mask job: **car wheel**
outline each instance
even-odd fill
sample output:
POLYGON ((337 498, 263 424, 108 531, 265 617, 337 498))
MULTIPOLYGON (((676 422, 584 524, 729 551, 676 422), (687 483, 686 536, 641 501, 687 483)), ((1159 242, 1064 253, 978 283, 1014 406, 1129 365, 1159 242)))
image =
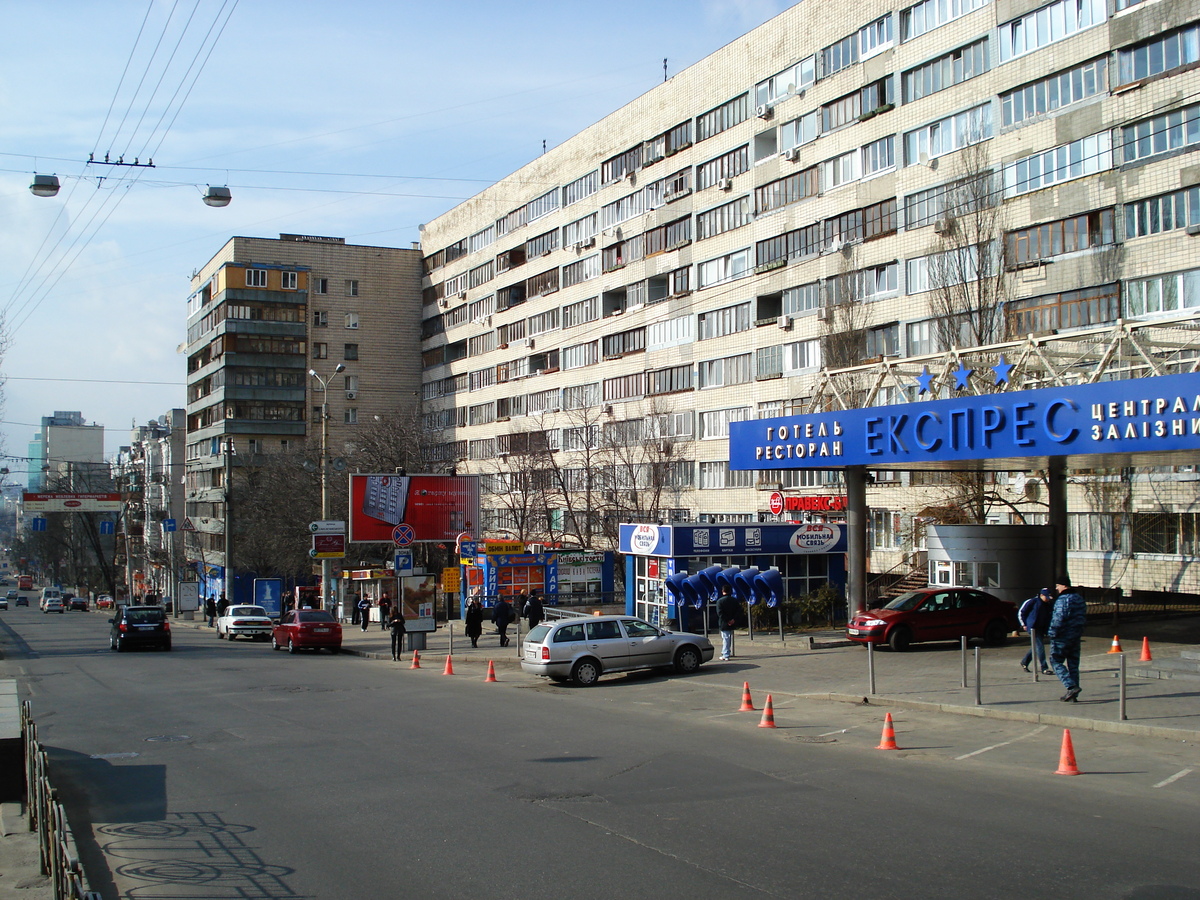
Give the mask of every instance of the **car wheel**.
POLYGON ((336 655, 340 653, 340 647, 336 646, 332 646, 327 648, 331 654, 336 655))
POLYGON ((600 676, 601 670, 597 661, 591 658, 579 660, 572 669, 571 678, 577 686, 586 687, 594 685, 600 676))
POLYGON ((110 635, 110 651, 117 652, 117 646, 115 641, 110 635))
POLYGON ((682 674, 688 674, 694 672, 700 667, 702 660, 698 651, 693 647, 683 647, 677 653, 675 659, 675 671, 682 674))
POLYGON ((272 651, 277 651, 281 649, 280 645, 274 635, 270 638, 272 651))
POLYGON ((990 646, 1001 646, 1006 643, 1008 636, 1008 629, 1005 623, 1000 620, 992 620, 985 628, 983 637, 984 643, 990 646))
POLYGON ((903 652, 909 649, 912 642, 912 632, 906 627, 900 626, 893 629, 888 638, 888 643, 891 649, 896 652, 903 652))
POLYGON ((118 638, 115 645, 116 652, 124 652, 125 648, 122 640, 118 638))
POLYGON ((216 635, 219 640, 224 638, 224 636, 218 627, 216 630, 216 635))
POLYGON ((289 638, 287 647, 287 651, 291 654, 295 654, 298 648, 296 646, 293 639, 289 638))

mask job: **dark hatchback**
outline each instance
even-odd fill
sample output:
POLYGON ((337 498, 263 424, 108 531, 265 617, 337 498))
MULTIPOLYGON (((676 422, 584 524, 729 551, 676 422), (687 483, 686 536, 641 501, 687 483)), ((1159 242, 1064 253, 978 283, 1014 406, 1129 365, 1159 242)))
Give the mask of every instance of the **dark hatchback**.
POLYGON ((906 650, 913 643, 937 641, 957 641, 962 637, 981 639, 989 645, 1003 644, 1009 634, 1018 628, 1015 604, 978 590, 963 588, 928 588, 902 594, 882 607, 858 613, 851 620, 847 628, 847 639, 864 644, 886 644, 896 651, 906 650))
POLYGON ((116 615, 111 619, 110 648, 118 652, 137 647, 158 647, 164 650, 172 650, 170 624, 162 607, 154 606, 119 606, 116 615))

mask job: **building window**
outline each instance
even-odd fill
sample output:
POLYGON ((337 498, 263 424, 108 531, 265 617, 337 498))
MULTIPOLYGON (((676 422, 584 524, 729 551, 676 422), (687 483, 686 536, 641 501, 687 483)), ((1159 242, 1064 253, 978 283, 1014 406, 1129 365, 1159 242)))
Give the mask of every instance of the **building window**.
POLYGON ((749 114, 749 97, 748 93, 743 94, 699 116, 696 123, 696 141, 701 141, 720 133, 746 120, 749 114))
POLYGON ((344 387, 347 399, 355 399, 359 388, 359 376, 355 375, 344 375, 344 387))
POLYGON ((752 355, 747 353, 735 356, 701 362, 698 367, 698 388, 703 389, 747 383, 752 380, 752 355))
POLYGON ((989 41, 986 37, 969 45, 957 49, 938 58, 902 73, 902 102, 909 103, 966 81, 988 71, 990 67, 989 41))
POLYGON ((1103 171, 1112 167, 1111 132, 1104 131, 1097 134, 1026 157, 1004 166, 1003 174, 1005 197, 1011 197, 1103 171))
POLYGON ((733 230, 750 223, 750 205, 748 197, 741 197, 733 201, 696 215, 696 235, 698 240, 710 237, 733 230))
POLYGON ((562 206, 569 206, 596 193, 599 188, 599 175, 598 171, 592 171, 567 185, 562 189, 563 195, 562 206))
POLYGON ((344 360, 359 360, 359 345, 356 343, 348 343, 344 345, 344 360))
POLYGON ((1136 317, 1174 312, 1184 309, 1191 309, 1200 306, 1200 268, 1183 272, 1128 281, 1125 286, 1125 316, 1136 317))
POLYGON ((281 290, 296 290, 298 286, 298 273, 293 271, 285 271, 281 273, 281 290))
POLYGON ((828 190, 858 180, 861 176, 861 158, 858 150, 853 150, 839 156, 821 163, 821 178, 823 189, 828 190))
POLYGON ((820 368, 822 358, 819 340, 814 339, 805 341, 793 342, 783 346, 783 372, 785 376, 789 376, 804 372, 808 372, 820 368))
POLYGON ((895 135, 887 135, 862 148, 862 169, 865 177, 895 168, 896 163, 895 154, 895 135))
POLYGON ((353 279, 345 281, 346 296, 355 297, 359 296, 359 284, 358 280, 353 279))
POLYGON ((996 187, 994 174, 989 173, 920 191, 905 197, 905 222, 907 230, 923 227, 942 219, 951 218, 995 206, 999 202, 1000 192, 996 187))
POLYGON ((564 226, 562 240, 563 246, 567 247, 584 244, 594 239, 598 230, 598 214, 594 212, 564 226))
POLYGON ((564 370, 583 367, 596 364, 599 360, 599 347, 597 341, 591 341, 586 343, 563 348, 560 355, 561 366, 564 370))
POLYGON ((1104 22, 1107 17, 1106 0, 1059 0, 1000 26, 1000 62, 1006 62, 1071 36, 1085 29, 1104 22))
POLYGON ((593 297, 567 305, 562 308, 562 325, 564 329, 594 321, 599 318, 599 297, 593 297))
POLYGON ((1120 315, 1120 303, 1118 285, 1110 285, 1010 301, 1006 309, 1010 337, 1019 338, 1032 333, 1045 332, 1069 328, 1089 327, 1113 323, 1120 315))
POLYGON ((755 91, 755 102, 757 106, 768 106, 814 83, 816 79, 815 56, 809 56, 771 77, 757 84, 755 91))
POLYGON ((756 212, 761 213, 786 206, 816 195, 819 190, 819 170, 816 165, 805 170, 756 188, 754 194, 756 212))
POLYGON ((755 356, 755 379, 759 381, 782 377, 783 371, 783 345, 774 345, 770 346, 757 348, 755 356))
POLYGON ((728 335, 749 330, 752 326, 751 305, 749 302, 699 314, 698 319, 698 340, 704 340, 728 335))
POLYGON ((746 276, 751 273, 750 249, 746 249, 698 264, 698 285, 700 289, 746 276))
POLYGON ((267 284, 267 271, 264 269, 252 269, 248 268, 245 271, 246 286, 256 288, 266 288, 267 284))
POLYGON ((346 313, 344 319, 346 329, 355 329, 359 328, 359 314, 356 312, 346 313))
POLYGON ((751 407, 739 407, 735 408, 716 410, 698 413, 698 440, 708 440, 729 437, 729 426, 731 422, 745 421, 753 418, 753 411, 751 407))
POLYGON ((1125 239, 1150 235, 1200 224, 1200 187, 1193 186, 1186 189, 1141 200, 1125 203, 1125 239))
POLYGON ((1021 265, 1087 249, 1114 243, 1113 220, 1113 209, 1109 208, 1010 232, 1006 235, 1008 261, 1013 265, 1021 265))
POLYGON ((701 164, 697 169, 697 189, 702 189, 711 186, 724 179, 730 179, 749 170, 749 152, 748 145, 743 145, 714 159, 701 164))
POLYGON ((311 356, 315 359, 324 359, 328 358, 328 344, 324 342, 313 342, 312 347, 313 351, 311 356))
POLYGON ((1129 162, 1188 147, 1200 142, 1200 105, 1193 105, 1123 127, 1123 160, 1129 162))
POLYGON ((899 324, 894 324, 868 329, 866 335, 866 347, 865 354, 866 358, 893 356, 899 356, 899 324))
POLYGON ((328 324, 328 311, 322 310, 313 310, 313 327, 326 327, 328 324))
POLYGON ((349 425, 353 425, 358 423, 358 408, 348 407, 344 409, 344 424, 349 425))
POLYGON ((929 355, 939 351, 940 347, 937 338, 938 329, 934 320, 923 320, 918 322, 910 323, 906 326, 906 355, 910 357, 929 355))
POLYGON ((470 236, 467 241, 469 252, 476 252, 490 246, 495 240, 495 225, 494 223, 470 236))
POLYGON ((692 367, 688 364, 647 372, 647 395, 652 396, 691 390, 693 386, 692 379, 692 367))
POLYGON ((870 514, 870 530, 873 550, 890 550, 897 549, 901 546, 902 534, 902 520, 900 512, 883 509, 871 509, 870 514))
POLYGON ((601 274, 601 258, 599 254, 595 254, 562 267, 562 286, 566 288, 597 277, 601 274))
POLYGON ((815 282, 784 290, 782 300, 782 312, 786 315, 797 315, 813 311, 819 308, 821 304, 821 291, 819 282, 815 282))
POLYGON ((959 18, 985 6, 989 0, 923 0, 901 12, 901 41, 907 41, 924 34, 942 25, 959 18))
POLYGON ((314 293, 319 294, 328 294, 328 278, 322 278, 317 278, 312 280, 314 287, 314 293))
POLYGON ((992 133, 991 104, 987 103, 943 119, 905 134, 905 165, 923 164, 929 160, 990 138, 992 133))
POLYGON ((1200 61, 1200 25, 1193 24, 1164 36, 1160 36, 1139 45, 1118 51, 1118 83, 1123 84, 1134 82, 1200 61))
POLYGON ((1000 95, 1003 125, 1008 127, 1107 92, 1107 57, 1101 57, 1092 61, 1000 95))
POLYGON ((820 135, 821 110, 814 110, 782 125, 780 129, 779 143, 782 150, 798 147, 815 140, 820 135))

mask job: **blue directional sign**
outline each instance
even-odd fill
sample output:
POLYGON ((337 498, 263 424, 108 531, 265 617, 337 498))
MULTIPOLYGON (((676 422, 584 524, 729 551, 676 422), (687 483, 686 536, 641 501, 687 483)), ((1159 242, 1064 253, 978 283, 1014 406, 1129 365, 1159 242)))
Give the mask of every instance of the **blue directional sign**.
POLYGON ((163 519, 163 532, 174 532, 177 530, 176 521, 174 518, 163 519))
POLYGON ((31 530, 35 532, 44 532, 47 528, 47 519, 39 517, 31 520, 30 525, 31 530))
POLYGON ((99 534, 105 535, 115 534, 115 523, 111 521, 103 521, 99 523, 99 534))

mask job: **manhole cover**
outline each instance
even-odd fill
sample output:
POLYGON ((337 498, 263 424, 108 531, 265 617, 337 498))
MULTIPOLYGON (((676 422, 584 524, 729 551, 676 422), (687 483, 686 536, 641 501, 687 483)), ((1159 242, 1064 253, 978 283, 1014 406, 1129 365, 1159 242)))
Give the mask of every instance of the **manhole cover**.
POLYGON ((162 735, 158 736, 153 736, 145 739, 146 742, 181 742, 190 740, 190 736, 184 735, 162 735))

